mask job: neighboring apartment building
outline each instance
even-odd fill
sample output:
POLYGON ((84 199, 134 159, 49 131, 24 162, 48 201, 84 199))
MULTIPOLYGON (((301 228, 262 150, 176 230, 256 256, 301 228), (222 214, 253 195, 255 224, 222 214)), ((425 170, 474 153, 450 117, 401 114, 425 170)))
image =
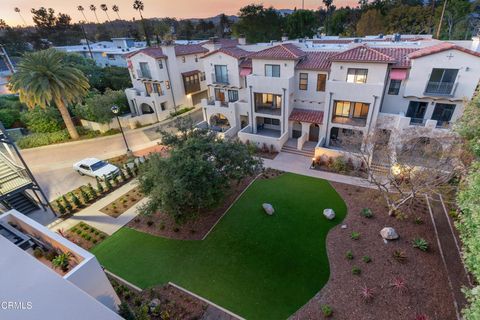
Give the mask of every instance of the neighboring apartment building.
POLYGON ((206 76, 201 58, 209 50, 201 44, 171 44, 164 44, 158 47, 146 48, 127 55, 128 65, 133 87, 125 90, 132 114, 136 115, 155 114, 157 122, 166 118, 177 108, 199 105, 202 98, 207 98, 206 76))
POLYGON ((57 50, 66 52, 79 54, 87 58, 92 58, 96 63, 98 65, 102 67, 112 66, 123 67, 127 67, 127 62, 125 58, 125 54, 131 53, 146 47, 145 42, 135 42, 133 38, 112 38, 111 41, 104 41, 87 44, 85 40, 81 45, 55 47, 57 50))
POLYGON ((471 98, 480 80, 480 55, 477 37, 474 41, 453 43, 434 40, 428 37, 420 38, 407 37, 406 41, 365 38, 361 43, 354 39, 337 39, 305 41, 285 41, 279 44, 247 45, 218 49, 203 56, 206 74, 213 73, 212 77, 207 77, 210 99, 203 100, 204 118, 210 127, 228 138, 237 135, 241 141, 247 141, 278 150, 285 146, 307 151, 310 155, 335 154, 354 151, 362 145, 345 146, 353 132, 365 134, 375 127, 404 134, 422 128, 421 135, 431 139, 446 132, 463 111, 465 101, 471 98))
POLYGON ((0 216, 0 265, 1 269, 0 278, 1 285, 0 296, 1 307, 0 312, 0 318, 5 320, 14 319, 34 320, 41 319, 63 320, 68 319, 76 320, 87 319, 118 320, 122 319, 117 313, 120 301, 95 256, 66 239, 15 210, 11 210, 0 216), (71 255, 69 268, 65 272, 52 267, 51 263, 45 257, 33 254, 40 249, 44 252, 54 249, 59 253, 67 253, 71 255))

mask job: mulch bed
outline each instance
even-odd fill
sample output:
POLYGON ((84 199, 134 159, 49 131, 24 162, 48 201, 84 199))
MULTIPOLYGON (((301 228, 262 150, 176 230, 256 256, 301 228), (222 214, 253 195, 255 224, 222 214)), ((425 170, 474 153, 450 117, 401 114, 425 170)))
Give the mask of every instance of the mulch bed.
POLYGON ((106 239, 108 235, 105 233, 83 222, 80 222, 68 230, 63 232, 65 237, 74 243, 86 250, 89 250, 96 245, 100 243, 106 239))
POLYGON ((249 177, 238 183, 232 184, 228 194, 222 202, 220 206, 205 212, 200 212, 197 217, 179 225, 171 216, 161 212, 158 212, 149 216, 139 215, 127 224, 128 227, 157 236, 174 239, 187 240, 201 240, 211 229, 223 215, 230 206, 250 183, 256 178, 254 177, 249 177))
POLYGON ((331 183, 348 205, 348 215, 342 223, 330 232, 327 238, 327 248, 331 272, 329 282, 314 298, 292 316, 293 319, 324 319, 321 309, 322 305, 329 305, 334 310, 331 319, 386 319, 393 320, 414 319, 418 314, 426 315, 430 320, 439 319, 456 319, 456 313, 444 266, 438 249, 434 231, 426 205, 422 202, 415 205, 414 212, 407 213, 403 220, 388 216, 383 200, 377 191, 338 183, 331 183), (400 236, 400 239, 384 243, 379 233, 384 226, 394 227, 400 236), (412 247, 412 238, 421 237, 428 241, 430 246, 428 252, 423 252, 412 247), (390 285, 396 277, 402 278, 408 289, 402 293, 390 285), (403 263, 396 261, 392 256, 394 250, 402 250, 408 259, 403 263), (361 292, 365 286, 373 290, 373 298, 367 302, 362 299, 361 292), (359 215, 362 208, 371 208, 374 214, 373 218, 368 219, 359 215), (361 233, 359 240, 352 240, 350 236, 353 231, 361 233), (352 275, 352 269, 355 265, 362 270, 360 275, 352 275), (350 249, 355 257, 351 260, 346 259, 346 253, 350 249), (362 260, 362 256, 369 256, 372 262, 366 263, 362 260), (420 218, 424 224, 415 224, 415 218, 420 218), (341 224, 347 224, 346 230, 341 228, 341 224))
POLYGON ((276 152, 271 153, 273 152, 256 151, 255 154, 255 155, 260 157, 263 158, 272 160, 280 153, 276 152))
POLYGON ((113 201, 106 206, 99 210, 112 217, 116 218, 125 212, 134 205, 144 198, 143 194, 140 192, 138 187, 134 188, 113 201))
POLYGON ((126 303, 132 312, 138 317, 142 308, 147 310, 148 315, 150 320, 179 319, 192 320, 201 318, 208 306, 206 303, 170 285, 165 285, 161 287, 156 287, 144 290, 139 292, 125 285, 121 284, 116 280, 111 277, 108 278, 122 302, 126 303), (155 309, 154 305, 158 305, 155 309))

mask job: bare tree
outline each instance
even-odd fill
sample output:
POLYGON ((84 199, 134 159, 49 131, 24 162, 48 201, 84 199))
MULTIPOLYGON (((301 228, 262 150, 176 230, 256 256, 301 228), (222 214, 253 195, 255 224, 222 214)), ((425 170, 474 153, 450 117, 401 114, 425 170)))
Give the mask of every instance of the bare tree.
POLYGON ((418 127, 411 130, 402 130, 402 132, 382 130, 378 128, 363 136, 358 134, 350 137, 348 143, 361 145, 353 155, 358 159, 367 174, 369 181, 375 185, 387 204, 390 216, 397 214, 405 208, 410 208, 415 200, 428 194, 449 192, 454 186, 448 183, 463 169, 461 159, 461 146, 458 136, 450 132, 441 133, 431 137, 431 129, 418 127))

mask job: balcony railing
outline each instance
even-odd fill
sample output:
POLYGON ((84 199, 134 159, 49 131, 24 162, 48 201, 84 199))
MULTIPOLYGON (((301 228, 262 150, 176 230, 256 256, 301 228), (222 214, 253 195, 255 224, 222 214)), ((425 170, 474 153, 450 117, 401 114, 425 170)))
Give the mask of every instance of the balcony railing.
POLYGON ((200 86, 200 82, 198 82, 188 83, 184 82, 185 93, 188 94, 193 93, 199 91, 200 91, 201 87, 200 86))
POLYGON ((141 79, 152 79, 152 77, 150 71, 144 71, 143 73, 141 69, 137 69, 137 77, 141 79))
POLYGON ((414 117, 410 118, 410 125, 421 126, 425 126, 427 119, 421 118, 412 118, 414 117))
POLYGON ((255 106, 255 112, 260 113, 272 115, 281 115, 281 108, 277 107, 269 107, 259 106, 255 106))
POLYGON ((4 175, 0 177, 0 195, 2 196, 7 194, 13 191, 21 188, 30 185, 32 182, 28 176, 26 169, 19 169, 8 174, 4 175))
POLYGON ((221 76, 223 75, 218 75, 214 73, 211 74, 212 79, 212 83, 217 84, 223 84, 228 85, 229 83, 228 74, 221 76))
POLYGON ((425 94, 441 95, 450 96, 448 95, 453 95, 455 87, 456 87, 456 83, 452 82, 428 82, 426 87, 425 90, 425 94))
POLYGON ((337 116, 333 116, 332 122, 334 123, 341 124, 356 126, 366 126, 366 118, 354 118, 337 116))
POLYGON ((437 120, 437 123, 436 128, 445 129, 450 129, 451 127, 451 122, 449 121, 445 121, 437 120))

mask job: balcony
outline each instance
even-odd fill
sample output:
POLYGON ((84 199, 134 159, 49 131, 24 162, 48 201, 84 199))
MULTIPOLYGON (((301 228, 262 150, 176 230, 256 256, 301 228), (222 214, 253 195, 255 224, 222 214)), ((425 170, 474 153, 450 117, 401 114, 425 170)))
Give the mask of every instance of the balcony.
POLYGON ((366 126, 366 123, 367 119, 365 118, 356 118, 346 117, 336 116, 334 115, 332 119, 332 122, 337 124, 341 124, 355 126, 362 126, 362 127, 366 126))
POLYGON ((224 75, 218 75, 214 73, 211 74, 212 83, 215 84, 219 84, 228 85, 229 83, 229 79, 228 74, 224 75))
POLYGON ((259 106, 255 106, 255 112, 264 114, 280 116, 281 114, 281 108, 277 107, 271 107, 259 106))
POLYGON ((185 93, 188 94, 194 93, 201 90, 200 82, 198 82, 188 83, 184 81, 184 85, 185 93))
POLYGON ((450 82, 435 82, 429 81, 431 82, 428 82, 424 93, 425 95, 444 96, 453 96, 458 83, 450 82))

